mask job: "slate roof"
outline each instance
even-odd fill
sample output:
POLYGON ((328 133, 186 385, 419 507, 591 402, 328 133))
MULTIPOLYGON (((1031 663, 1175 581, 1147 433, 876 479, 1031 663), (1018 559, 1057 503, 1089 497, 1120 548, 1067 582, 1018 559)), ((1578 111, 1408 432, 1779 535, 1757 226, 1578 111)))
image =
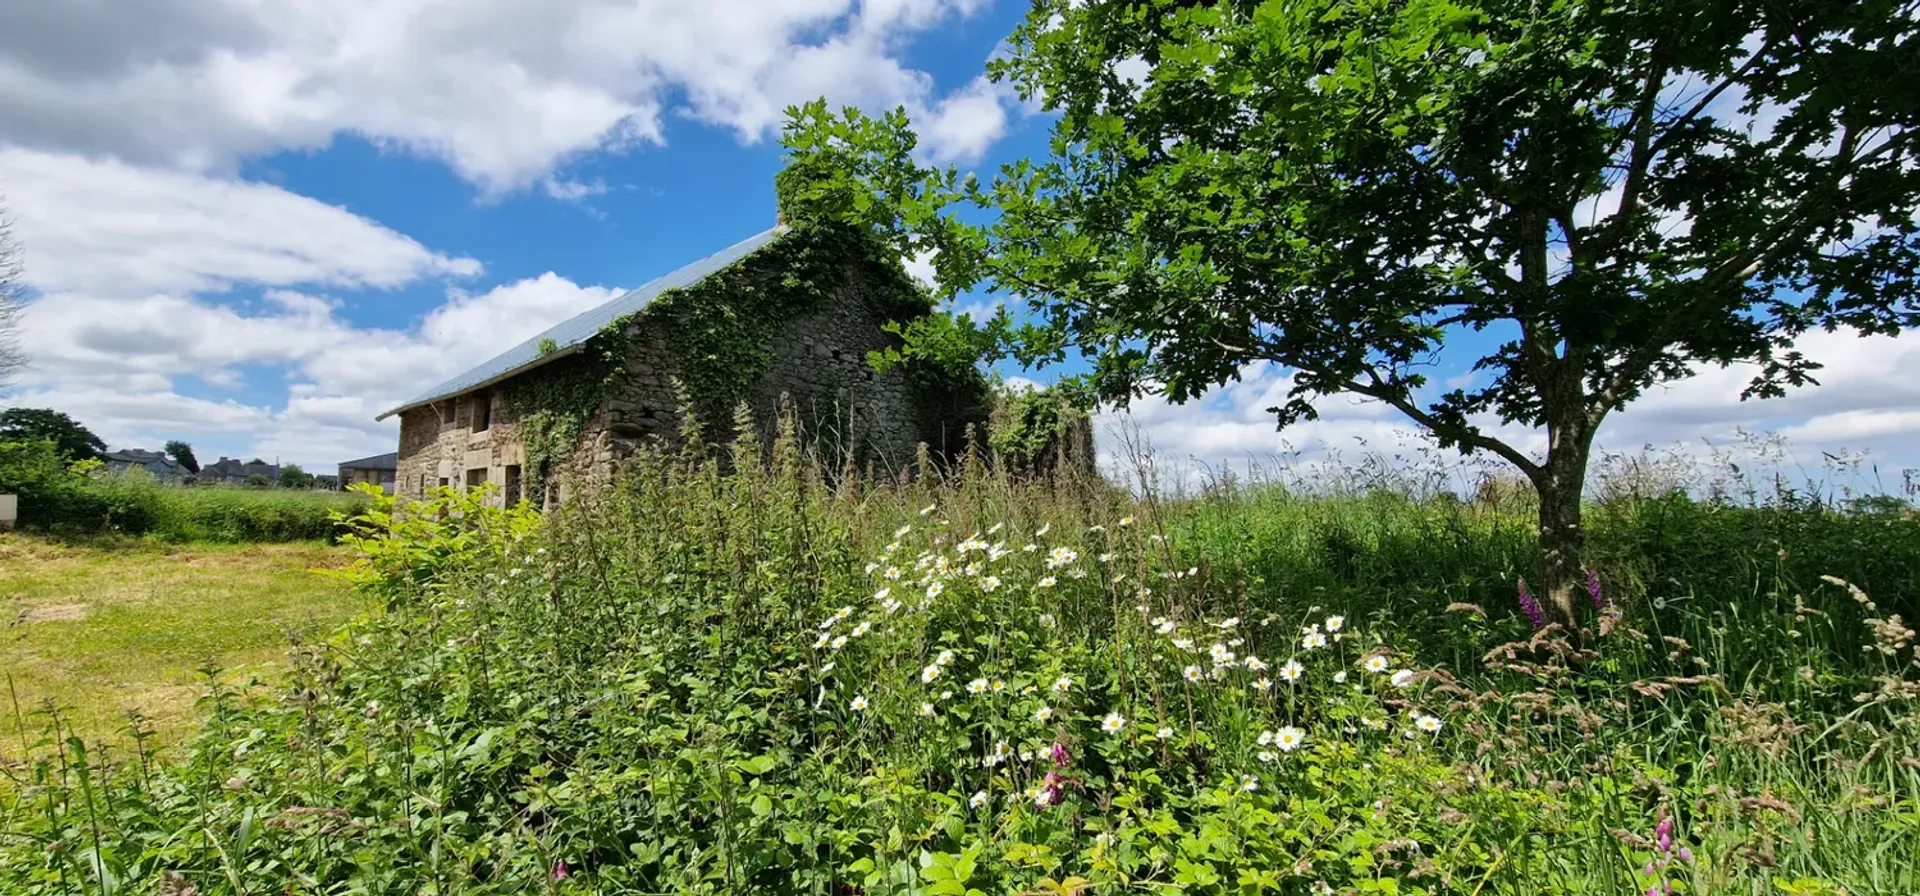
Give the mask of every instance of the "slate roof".
POLYGON ((341 463, 337 466, 342 470, 355 469, 363 469, 393 471, 397 471, 397 451, 377 455, 341 463))
POLYGON ((544 363, 579 351, 584 342, 614 320, 643 309, 663 292, 694 285, 767 245, 787 229, 777 226, 656 279, 608 302, 552 327, 488 361, 437 386, 397 407, 380 414, 377 421, 410 409, 492 384, 544 363), (558 349, 543 355, 538 348, 542 342, 551 339, 558 349))

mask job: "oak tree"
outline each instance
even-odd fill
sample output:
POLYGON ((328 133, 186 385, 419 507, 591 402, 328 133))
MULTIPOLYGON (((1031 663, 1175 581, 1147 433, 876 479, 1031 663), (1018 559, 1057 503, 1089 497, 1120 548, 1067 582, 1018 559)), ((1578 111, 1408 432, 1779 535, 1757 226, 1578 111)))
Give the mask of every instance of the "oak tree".
POLYGON ((1292 391, 1272 411, 1280 425, 1313 417, 1315 397, 1346 392, 1390 405, 1448 446, 1504 457, 1538 491, 1543 587, 1560 619, 1572 621, 1581 562, 1581 498, 1594 438, 1605 419, 1657 384, 1690 376, 1704 365, 1752 365, 1745 397, 1768 397, 1814 381, 1818 365, 1795 349, 1795 338, 1815 328, 1891 335, 1920 323, 1917 120, 1920 106, 1920 4, 1887 0, 1109 0, 1037 0, 991 74, 1056 115, 1047 156, 1005 166, 988 182, 918 167, 893 138, 861 142, 874 123, 812 106, 795 114, 786 139, 794 152, 862 155, 839 190, 878 170, 911 252, 933 251, 942 291, 983 290, 1008 296, 1025 312, 987 322, 935 320, 911 328, 909 351, 969 349, 1032 363, 1085 355, 1096 394, 1120 402, 1152 391, 1183 402, 1263 361, 1290 368, 1292 391), (1474 372, 1471 384, 1445 390, 1429 380, 1439 367, 1474 372), (1545 434, 1543 451, 1499 434, 1498 422, 1545 434), (916 190, 900 190, 902 168, 922 175, 916 190))

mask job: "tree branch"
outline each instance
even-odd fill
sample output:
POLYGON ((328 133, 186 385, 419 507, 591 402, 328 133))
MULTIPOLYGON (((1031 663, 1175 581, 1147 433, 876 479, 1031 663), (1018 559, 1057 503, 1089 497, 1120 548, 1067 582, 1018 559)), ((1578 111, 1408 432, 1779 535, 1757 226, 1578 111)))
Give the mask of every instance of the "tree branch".
POLYGON ((1485 434, 1470 424, 1458 424, 1443 420, 1416 405, 1404 392, 1396 389, 1380 378, 1376 371, 1367 370, 1368 382, 1348 382, 1345 387, 1350 392, 1381 401, 1393 407, 1436 434, 1459 444, 1489 451, 1512 463, 1532 480, 1543 473, 1541 466, 1514 447, 1485 434))

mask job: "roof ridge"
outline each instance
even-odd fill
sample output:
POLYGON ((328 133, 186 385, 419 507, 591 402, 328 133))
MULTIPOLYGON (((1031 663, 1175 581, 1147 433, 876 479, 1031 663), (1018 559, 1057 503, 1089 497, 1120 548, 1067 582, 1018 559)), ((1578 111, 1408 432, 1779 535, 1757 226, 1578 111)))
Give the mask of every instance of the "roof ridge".
POLYGON ((659 295, 671 289, 694 285, 767 245, 789 229, 778 225, 674 270, 552 326, 459 375, 445 381, 414 398, 377 416, 376 421, 444 398, 495 383, 568 353, 614 320, 644 309, 659 295), (551 339, 557 351, 541 352, 540 346, 551 339))

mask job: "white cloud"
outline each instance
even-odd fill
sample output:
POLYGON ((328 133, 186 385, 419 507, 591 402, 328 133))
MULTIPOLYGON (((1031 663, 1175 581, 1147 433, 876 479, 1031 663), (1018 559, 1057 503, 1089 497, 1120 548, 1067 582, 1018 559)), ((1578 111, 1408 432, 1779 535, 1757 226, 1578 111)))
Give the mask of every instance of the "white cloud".
POLYGON ((224 289, 236 283, 393 287, 425 276, 478 274, 482 266, 476 260, 433 252, 410 238, 340 208, 269 185, 133 167, 119 162, 19 149, 0 149, 0 184, 25 249, 27 282, 45 293, 74 292, 125 297, 160 292, 184 293, 224 289))
POLYGON ((194 170, 229 170, 238 160, 286 148, 322 148, 340 134, 358 134, 388 148, 441 160, 489 193, 535 185, 578 154, 665 142, 667 116, 678 113, 733 129, 745 140, 760 140, 777 127, 784 105, 825 94, 831 102, 876 108, 902 105, 940 124, 929 148, 944 158, 974 155, 1004 126, 993 121, 998 101, 971 85, 942 98, 929 75, 907 68, 899 56, 911 37, 983 7, 983 0, 499 0, 104 0, 81 3, 33 3, 4 14, 0 28, 0 142, 194 170))
POLYGON ((584 286, 549 273, 477 293, 449 290, 447 301, 406 329, 358 327, 338 316, 338 305, 303 294, 276 291, 258 308, 238 308, 168 295, 126 300, 57 293, 28 304, 23 329, 33 353, 33 366, 21 378, 21 389, 0 404, 58 407, 86 423, 113 445, 152 445, 191 434, 213 437, 226 451, 319 464, 393 450, 395 422, 376 423, 373 417, 419 392, 510 347, 542 329, 616 297, 618 289, 584 286), (281 365, 290 379, 285 406, 252 405, 233 399, 212 400, 179 394, 175 379, 189 375, 231 386, 241 385, 231 365, 281 365))
POLYGON ((968 85, 942 100, 929 116, 919 123, 918 132, 929 144, 935 161, 970 161, 979 157, 1005 133, 1008 119, 1007 104, 1014 101, 1007 88, 980 76, 968 85))
MULTIPOLYGON (((1920 334, 1899 338, 1815 332, 1800 339, 1800 349, 1828 366, 1818 373, 1822 385, 1791 391, 1782 399, 1739 401, 1739 394, 1754 374, 1750 366, 1704 369, 1694 376, 1653 390, 1604 424, 1596 442, 1600 449, 1630 453, 1673 446, 1696 459, 1739 441, 1741 433, 1774 432, 1784 437, 1796 464, 1819 468, 1823 452, 1838 455, 1865 450, 1888 483, 1898 482, 1902 469, 1920 469, 1920 367, 1920 334)), ((1096 423, 1101 452, 1111 471, 1118 476, 1128 437, 1140 440, 1154 449, 1156 471, 1171 483, 1192 486, 1212 470, 1314 471, 1339 456, 1351 462, 1363 454, 1398 455, 1397 464, 1443 471, 1464 486, 1481 470, 1502 470, 1504 462, 1485 456, 1463 464, 1450 452, 1423 452, 1414 424, 1386 406, 1345 395, 1318 399, 1321 418, 1277 431, 1267 408, 1278 404, 1291 381, 1280 368, 1259 364, 1243 369, 1243 377, 1183 406, 1149 397, 1125 412, 1102 413, 1096 423)), ((1536 457, 1546 444, 1541 433, 1487 419, 1476 422, 1536 457)))
POLYGON ((924 285, 931 286, 935 284, 936 271, 934 265, 934 260, 938 253, 938 249, 929 249, 903 260, 903 265, 907 273, 916 280, 924 285))

